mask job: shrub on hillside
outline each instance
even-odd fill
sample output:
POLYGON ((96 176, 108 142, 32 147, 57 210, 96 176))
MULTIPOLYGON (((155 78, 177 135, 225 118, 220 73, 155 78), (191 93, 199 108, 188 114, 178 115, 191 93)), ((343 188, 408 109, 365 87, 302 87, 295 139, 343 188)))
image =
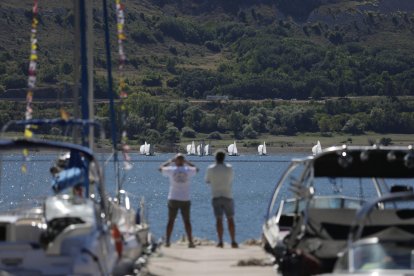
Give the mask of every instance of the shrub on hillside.
POLYGON ((196 44, 200 44, 205 41, 213 39, 213 34, 202 26, 203 25, 193 23, 193 22, 175 18, 170 17, 164 19, 159 25, 159 29, 166 35, 174 38, 175 40, 183 42, 187 42, 196 44))
POLYGON ((218 43, 214 41, 206 41, 204 44, 204 46, 208 49, 213 52, 220 52, 221 50, 221 45, 218 43))
POLYGON ((180 141, 180 133, 177 127, 171 126, 172 127, 168 127, 166 131, 163 133, 163 137, 164 141, 168 142, 175 143, 180 141))
POLYGON ((161 76, 159 75, 146 75, 142 81, 142 84, 146 86, 152 87, 157 86, 161 86, 162 84, 161 80, 161 76))
POLYGON ((194 138, 196 137, 196 133, 193 128, 187 127, 183 127, 182 131, 180 132, 182 132, 182 136, 185 137, 190 138, 194 138))
POLYGON ((157 42, 157 40, 152 33, 147 30, 143 29, 138 29, 140 30, 136 30, 131 33, 131 37, 135 42, 140 43, 146 43, 148 44, 157 42))
POLYGON ((3 83, 6 89, 10 89, 25 88, 27 87, 27 78, 23 76, 15 74, 11 74, 13 75, 8 75, 8 76, 4 78, 3 83))
POLYGON ((222 138, 221 134, 219 132, 215 131, 211 133, 207 136, 207 139, 217 140, 221 140, 222 138))
POLYGON ((258 134, 253 128, 250 124, 244 127, 243 132, 244 137, 248 138, 253 139, 257 138, 258 134))

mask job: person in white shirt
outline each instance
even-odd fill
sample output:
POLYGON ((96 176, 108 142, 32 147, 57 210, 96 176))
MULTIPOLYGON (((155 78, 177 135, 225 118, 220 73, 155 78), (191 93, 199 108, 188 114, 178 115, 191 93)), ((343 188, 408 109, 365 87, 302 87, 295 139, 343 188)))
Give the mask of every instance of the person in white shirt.
POLYGON ((223 248, 223 214, 227 216, 228 227, 231 239, 231 244, 232 248, 239 248, 235 238, 234 208, 234 204, 232 192, 232 186, 234 174, 231 165, 224 163, 225 156, 225 152, 220 150, 216 152, 215 156, 216 160, 216 163, 209 166, 206 173, 205 180, 211 187, 212 197, 212 204, 216 220, 216 227, 218 238, 218 242, 217 247, 223 248))
POLYGON ((161 165, 159 169, 163 175, 169 178, 170 187, 169 185, 168 204, 168 221, 166 229, 166 247, 170 247, 170 240, 176 218, 179 210, 180 210, 183 220, 189 243, 189 248, 195 248, 192 237, 192 228, 190 220, 190 209, 191 205, 190 196, 190 178, 194 176, 198 170, 193 164, 185 159, 184 155, 180 154, 177 154, 174 159, 167 161, 161 165))

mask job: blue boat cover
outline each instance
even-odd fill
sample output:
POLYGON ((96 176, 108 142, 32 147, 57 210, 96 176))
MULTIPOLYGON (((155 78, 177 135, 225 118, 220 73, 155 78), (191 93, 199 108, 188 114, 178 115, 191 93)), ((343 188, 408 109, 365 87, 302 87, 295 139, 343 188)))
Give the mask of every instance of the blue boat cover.
POLYGON ((57 176, 53 179, 52 184, 52 188, 56 194, 63 190, 77 185, 81 185, 84 186, 85 182, 85 175, 84 170, 77 167, 71 167, 73 168, 66 169, 57 174, 57 176))

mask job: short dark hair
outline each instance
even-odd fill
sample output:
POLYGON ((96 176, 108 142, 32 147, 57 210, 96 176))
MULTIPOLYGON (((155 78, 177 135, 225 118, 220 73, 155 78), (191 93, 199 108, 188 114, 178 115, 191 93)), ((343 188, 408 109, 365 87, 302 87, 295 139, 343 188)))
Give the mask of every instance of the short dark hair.
POLYGON ((215 157, 216 161, 219 163, 223 163, 225 159, 225 155, 226 155, 224 151, 219 150, 219 151, 216 152, 215 157))

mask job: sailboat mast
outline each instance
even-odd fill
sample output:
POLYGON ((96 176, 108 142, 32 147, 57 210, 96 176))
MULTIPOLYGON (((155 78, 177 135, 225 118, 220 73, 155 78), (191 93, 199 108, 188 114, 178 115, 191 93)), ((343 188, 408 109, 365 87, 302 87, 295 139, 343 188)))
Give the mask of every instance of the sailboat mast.
MULTIPOLYGON (((75 42, 74 45, 73 62, 74 66, 73 83, 73 118, 80 118, 79 97, 79 84, 80 76, 79 72, 80 62, 80 19, 79 4, 79 0, 73 0, 74 20, 75 24, 74 29, 75 30, 74 35, 75 42)), ((79 129, 75 128, 72 132, 72 138, 74 143, 79 143, 79 129)))
MULTIPOLYGON (((113 84, 111 56, 110 41, 108 18, 107 0, 103 0, 102 4, 103 4, 104 21, 105 31, 105 39, 106 53, 107 67, 108 89, 108 93, 110 106, 111 128, 111 135, 114 153, 114 162, 116 177, 116 195, 119 203, 120 197, 119 192, 121 188, 120 174, 119 165, 117 145, 118 143, 116 134, 117 134, 116 120, 116 116, 114 102, 113 84)), ((145 143, 145 152, 146 150, 146 141, 145 143)))
MULTIPOLYGON (((86 120, 93 119, 93 74, 90 73, 93 72, 92 64, 93 60, 92 49, 91 45, 92 37, 91 27, 86 26, 92 22, 92 1, 79 0, 79 14, 80 50, 81 54, 80 58, 81 70, 81 103, 82 119, 86 120)), ((83 128, 82 143, 84 146, 93 147, 93 133, 88 125, 83 128)))
MULTIPOLYGON (((88 79, 88 103, 89 119, 94 121, 94 79, 93 75, 94 69, 94 61, 93 57, 94 49, 93 14, 93 0, 88 0, 85 2, 86 6, 86 13, 87 27, 86 31, 87 43, 87 57, 88 79)), ((91 125, 89 128, 89 147, 92 149, 94 146, 94 127, 91 125)))

